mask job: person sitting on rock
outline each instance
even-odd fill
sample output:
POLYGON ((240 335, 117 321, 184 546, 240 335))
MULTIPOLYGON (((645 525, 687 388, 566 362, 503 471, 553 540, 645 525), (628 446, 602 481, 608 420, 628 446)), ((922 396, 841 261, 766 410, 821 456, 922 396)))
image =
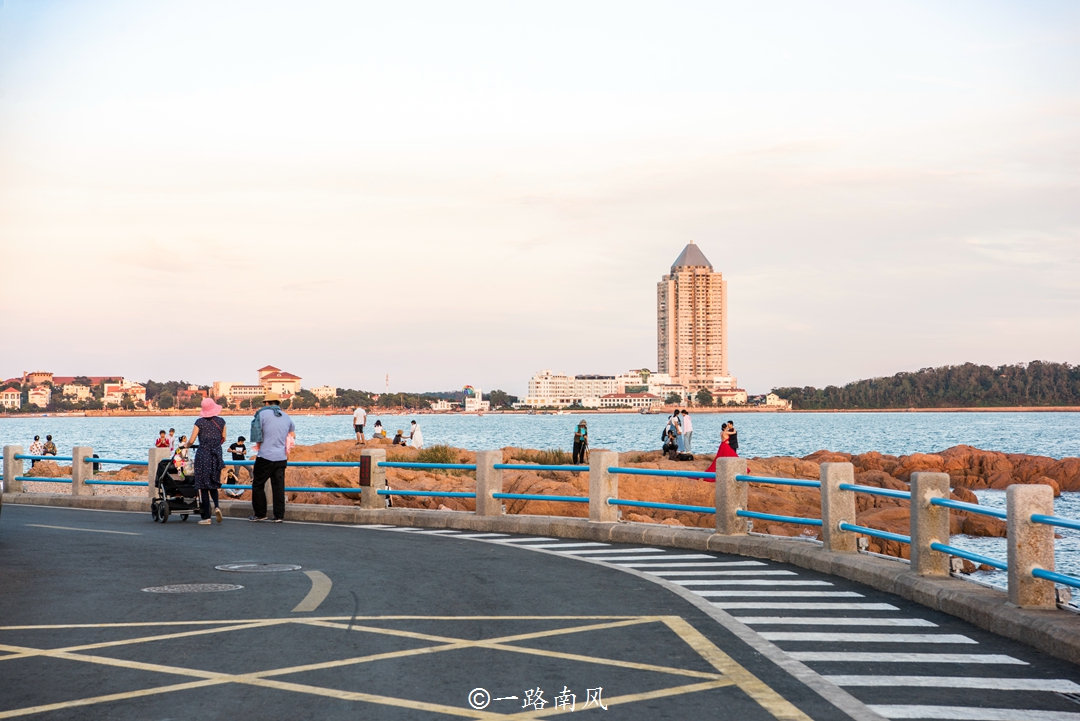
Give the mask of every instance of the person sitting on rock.
POLYGON ((403 430, 398 429, 394 438, 391 445, 403 445, 401 446, 407 445, 403 436, 403 430))

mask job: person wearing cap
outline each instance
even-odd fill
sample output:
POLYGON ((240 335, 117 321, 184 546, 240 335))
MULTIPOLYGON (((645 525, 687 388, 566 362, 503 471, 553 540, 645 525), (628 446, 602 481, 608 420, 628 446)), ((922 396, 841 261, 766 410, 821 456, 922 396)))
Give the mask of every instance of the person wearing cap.
POLYGON ((280 409, 280 395, 272 392, 263 396, 264 408, 259 411, 256 417, 261 426, 262 441, 256 445, 256 457, 253 470, 252 491, 253 516, 249 517, 249 521, 267 521, 266 481, 270 481, 273 503, 274 516, 272 521, 278 523, 283 522, 285 515, 285 476, 289 447, 295 440, 295 427, 291 418, 280 409))
POLYGON ((194 484, 200 495, 200 525, 211 525, 211 513, 215 516, 218 523, 222 523, 222 514, 219 505, 219 492, 224 462, 222 449, 226 436, 226 422, 220 416, 222 407, 210 397, 202 399, 199 418, 195 423, 192 433, 183 446, 190 449, 198 440, 198 446, 194 462, 194 484))
POLYGON ((573 464, 578 465, 583 464, 585 460, 588 443, 588 432, 586 420, 582 419, 577 426, 575 431, 573 443, 573 464))

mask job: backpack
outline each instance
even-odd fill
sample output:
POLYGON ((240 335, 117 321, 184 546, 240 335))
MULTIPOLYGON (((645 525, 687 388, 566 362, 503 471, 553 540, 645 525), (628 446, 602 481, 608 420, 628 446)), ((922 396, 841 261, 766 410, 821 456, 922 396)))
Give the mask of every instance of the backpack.
POLYGON ((251 422, 248 440, 254 443, 262 443, 263 439, 263 435, 261 422, 259 418, 260 413, 267 410, 273 410, 275 415, 279 417, 283 414, 278 406, 265 406, 256 412, 251 422))

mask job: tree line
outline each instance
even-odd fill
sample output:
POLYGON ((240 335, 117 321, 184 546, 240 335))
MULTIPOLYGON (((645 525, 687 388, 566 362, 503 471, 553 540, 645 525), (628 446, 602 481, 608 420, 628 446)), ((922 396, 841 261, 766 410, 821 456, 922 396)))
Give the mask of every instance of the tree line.
POLYGON ((776 388, 772 391, 782 398, 791 400, 795 409, 816 410, 935 408, 958 407, 1073 406, 1080 406, 1080 366, 1043 361, 1034 361, 1025 364, 990 366, 971 363, 922 369, 915 372, 903 372, 887 377, 860 380, 841 386, 829 386, 820 389, 810 386, 776 388))

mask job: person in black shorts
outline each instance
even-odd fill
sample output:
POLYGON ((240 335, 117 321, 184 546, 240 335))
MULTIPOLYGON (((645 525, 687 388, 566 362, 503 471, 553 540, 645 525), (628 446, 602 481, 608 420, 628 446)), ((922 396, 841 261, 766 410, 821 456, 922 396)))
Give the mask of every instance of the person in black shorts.
MULTIPOLYGON (((236 442, 230 445, 228 449, 231 455, 233 461, 241 461, 246 460, 246 438, 243 436, 239 436, 236 442)), ((241 471, 246 466, 230 466, 227 476, 229 484, 239 484, 241 471)), ((237 489, 225 489, 228 496, 235 497, 240 497, 244 491, 237 489)), ((250 481, 250 471, 247 472, 250 481)))
POLYGON ((366 424, 367 412, 363 406, 357 406, 353 414, 353 421, 354 431, 356 435, 356 443, 362 445, 366 443, 364 435, 364 425, 366 424))

